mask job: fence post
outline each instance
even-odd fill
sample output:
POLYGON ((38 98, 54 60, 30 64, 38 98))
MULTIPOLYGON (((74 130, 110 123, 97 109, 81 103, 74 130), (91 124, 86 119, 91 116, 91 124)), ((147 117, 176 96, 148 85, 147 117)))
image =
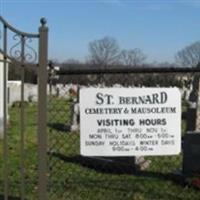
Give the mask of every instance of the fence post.
POLYGON ((43 17, 40 21, 41 22, 41 26, 39 28, 39 59, 38 80, 38 155, 38 173, 39 177, 38 184, 38 199, 41 200, 47 200, 47 126, 47 76, 48 54, 48 27, 46 27, 46 21, 43 17))

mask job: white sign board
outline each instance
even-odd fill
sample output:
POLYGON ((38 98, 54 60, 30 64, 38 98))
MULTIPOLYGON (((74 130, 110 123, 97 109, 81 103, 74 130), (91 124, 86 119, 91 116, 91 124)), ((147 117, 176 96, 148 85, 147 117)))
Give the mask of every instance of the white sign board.
POLYGON ((88 156, 117 156, 152 155, 172 155, 179 154, 181 149, 181 97, 179 89, 175 88, 86 88, 80 90, 80 120, 81 142, 81 155, 88 156))

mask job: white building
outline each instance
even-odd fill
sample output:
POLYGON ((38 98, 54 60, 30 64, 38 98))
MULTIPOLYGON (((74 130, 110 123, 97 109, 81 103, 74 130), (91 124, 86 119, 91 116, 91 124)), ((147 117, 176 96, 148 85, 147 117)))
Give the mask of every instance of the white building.
MULTIPOLYGON (((3 124, 4 120, 3 118, 4 116, 4 68, 3 57, 0 53, 0 138, 4 137, 3 136, 3 132, 4 126, 3 127, 4 122, 3 124)), ((7 64, 7 68, 8 70, 8 66, 7 64)), ((7 77, 6 78, 7 80, 7 77)))

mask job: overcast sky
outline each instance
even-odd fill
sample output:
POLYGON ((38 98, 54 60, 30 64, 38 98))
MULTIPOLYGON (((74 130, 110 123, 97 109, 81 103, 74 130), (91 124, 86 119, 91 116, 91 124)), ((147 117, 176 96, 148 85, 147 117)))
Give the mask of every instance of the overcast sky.
POLYGON ((99 39, 105 36, 112 36, 118 41, 121 49, 140 48, 148 56, 148 60, 152 61, 156 60, 160 62, 168 61, 173 62, 175 53, 184 47, 196 41, 200 40, 200 0, 110 0, 35 0, 0 0, 0 13, 9 23, 22 30, 28 32, 38 32, 39 20, 42 16, 47 17, 49 30, 49 57, 62 61, 71 58, 75 58, 84 61, 88 53, 88 43, 95 39, 99 39))

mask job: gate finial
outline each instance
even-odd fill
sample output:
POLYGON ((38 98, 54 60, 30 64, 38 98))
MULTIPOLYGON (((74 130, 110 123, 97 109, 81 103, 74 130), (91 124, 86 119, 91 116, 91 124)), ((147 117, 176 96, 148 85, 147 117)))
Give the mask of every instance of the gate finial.
POLYGON ((44 26, 45 26, 47 22, 46 18, 42 17, 40 20, 41 25, 44 26))

